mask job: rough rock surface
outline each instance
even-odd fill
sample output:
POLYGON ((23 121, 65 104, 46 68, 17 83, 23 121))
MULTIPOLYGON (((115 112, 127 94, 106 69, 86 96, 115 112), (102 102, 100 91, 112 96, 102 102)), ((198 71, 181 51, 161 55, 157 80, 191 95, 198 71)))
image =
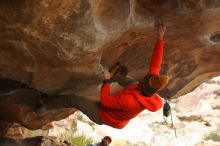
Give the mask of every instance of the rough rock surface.
MULTIPOLYGON (((0 0, 0 79, 10 79, 7 81, 16 81, 24 83, 28 86, 42 92, 49 94, 74 93, 92 98, 99 98, 96 89, 102 78, 98 75, 98 66, 100 62, 105 66, 109 66, 117 61, 127 65, 130 72, 129 75, 139 80, 143 77, 148 67, 151 54, 155 38, 155 30, 158 20, 162 20, 167 24, 166 43, 164 51, 164 60, 161 73, 169 75, 171 79, 169 84, 165 89, 161 91, 161 96, 173 97, 177 97, 191 91, 201 83, 211 78, 220 74, 220 26, 220 1, 216 0, 190 0, 190 1, 178 0, 91 0, 93 1, 81 0, 0 0)), ((43 116, 36 114, 35 110, 22 104, 13 103, 9 105, 1 104, 0 119, 11 122, 14 121, 32 129, 37 129, 42 127, 45 123, 66 117, 74 111, 69 109, 69 112, 51 111, 43 116)))
POLYGON ((201 85, 192 92, 182 96, 177 99, 176 107, 177 117, 183 121, 200 121, 206 125, 207 126, 216 126, 216 127, 220 126, 220 108, 216 108, 220 106, 220 97, 218 93, 220 86, 220 78, 218 77, 212 79, 211 82, 206 82, 201 85))
POLYGON ((13 139, 4 137, 0 137, 0 145, 3 146, 75 146, 71 144, 69 144, 69 143, 65 141, 63 142, 54 137, 47 137, 37 136, 39 137, 35 137, 23 139, 13 139))

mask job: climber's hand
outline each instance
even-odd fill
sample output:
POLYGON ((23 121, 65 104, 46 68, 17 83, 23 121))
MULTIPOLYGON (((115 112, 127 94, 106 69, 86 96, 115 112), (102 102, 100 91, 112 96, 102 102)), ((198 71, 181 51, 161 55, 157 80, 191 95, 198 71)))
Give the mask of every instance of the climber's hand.
POLYGON ((160 23, 158 30, 158 38, 159 40, 163 40, 166 29, 166 26, 162 23, 160 23))
POLYGON ((103 73, 103 77, 105 80, 109 80, 111 76, 108 70, 106 69, 104 69, 103 73))

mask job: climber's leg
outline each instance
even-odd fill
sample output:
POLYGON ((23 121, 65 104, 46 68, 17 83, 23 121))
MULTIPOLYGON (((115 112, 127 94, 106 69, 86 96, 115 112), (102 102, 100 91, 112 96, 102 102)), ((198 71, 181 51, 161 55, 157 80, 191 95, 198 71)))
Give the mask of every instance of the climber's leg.
POLYGON ((45 106, 46 110, 50 110, 62 108, 75 108, 81 111, 86 115, 94 122, 98 124, 102 124, 99 118, 98 111, 99 106, 99 102, 97 101, 92 100, 81 96, 71 95, 60 95, 56 96, 48 97, 47 102, 46 100, 45 106))
POLYGON ((9 103, 13 103, 17 104, 21 103, 22 104, 26 104, 32 106, 33 106, 37 105, 39 101, 39 97, 40 93, 35 90, 29 89, 19 89, 12 91, 6 94, 0 95, 0 101, 2 102, 9 103))

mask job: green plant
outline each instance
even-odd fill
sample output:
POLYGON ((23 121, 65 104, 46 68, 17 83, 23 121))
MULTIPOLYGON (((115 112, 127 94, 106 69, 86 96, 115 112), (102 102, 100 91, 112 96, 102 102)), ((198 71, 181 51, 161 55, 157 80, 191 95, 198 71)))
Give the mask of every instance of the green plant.
POLYGON ((92 143, 93 142, 93 138, 89 137, 85 136, 87 135, 79 134, 63 133, 59 135, 59 137, 67 141, 68 142, 77 146, 85 146, 92 143))
POLYGON ((216 129, 218 130, 212 131, 205 136, 205 140, 211 140, 220 142, 220 128, 216 129))

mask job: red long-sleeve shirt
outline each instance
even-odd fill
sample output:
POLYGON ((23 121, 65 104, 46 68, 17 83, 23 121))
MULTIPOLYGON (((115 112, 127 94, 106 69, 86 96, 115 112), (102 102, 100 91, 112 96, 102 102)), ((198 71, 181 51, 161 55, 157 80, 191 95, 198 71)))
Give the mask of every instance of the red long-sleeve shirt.
MULTIPOLYGON (((130 120, 131 119, 135 117, 144 110, 147 109, 150 111, 154 112, 158 110, 162 107, 162 103, 163 104, 161 99, 157 94, 153 94, 153 96, 149 97, 142 96, 138 90, 134 90, 139 86, 139 84, 135 84, 123 90, 118 92, 111 96, 110 93, 110 85, 111 84, 107 83, 103 85, 103 86, 100 93, 100 101, 101 101, 99 109, 99 116, 101 120, 103 123, 112 127, 121 129, 121 128, 125 127, 130 120)), ((164 42, 161 40, 157 40, 155 44, 155 48, 154 48, 151 60, 149 69, 147 73, 150 74, 159 74, 160 70, 161 62, 162 64, 163 50, 164 42)))

